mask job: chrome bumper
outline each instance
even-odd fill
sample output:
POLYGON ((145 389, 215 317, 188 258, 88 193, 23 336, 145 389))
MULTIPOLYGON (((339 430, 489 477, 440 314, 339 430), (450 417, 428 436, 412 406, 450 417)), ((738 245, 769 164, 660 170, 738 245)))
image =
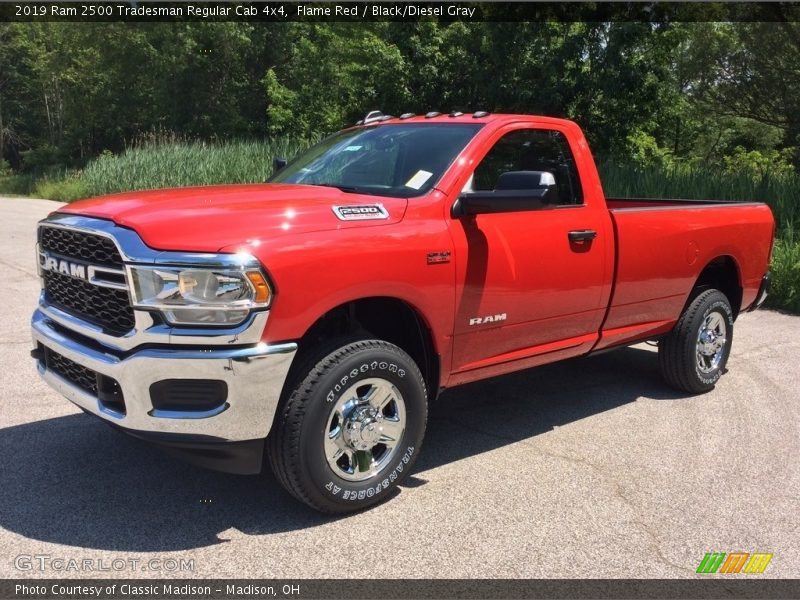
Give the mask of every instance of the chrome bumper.
POLYGON ((296 343, 270 344, 260 343, 243 347, 231 348, 210 346, 187 348, 152 347, 119 354, 98 345, 91 347, 71 337, 43 312, 37 309, 32 318, 32 334, 35 348, 39 344, 86 368, 116 380, 121 388, 126 410, 124 415, 108 409, 99 399, 46 367, 42 359, 37 364, 39 372, 46 382, 79 407, 137 436, 180 434, 215 442, 240 442, 265 438, 270 431, 281 392, 297 347, 296 343), (187 411, 173 411, 166 413, 155 412, 150 397, 150 385, 166 379, 208 379, 223 380, 228 386, 227 402, 221 410, 201 412, 187 411))

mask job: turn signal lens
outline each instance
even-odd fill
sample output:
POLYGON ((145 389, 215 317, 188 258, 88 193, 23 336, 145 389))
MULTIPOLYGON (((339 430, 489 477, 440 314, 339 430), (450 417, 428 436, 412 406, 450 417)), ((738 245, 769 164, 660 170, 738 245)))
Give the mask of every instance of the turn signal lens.
POLYGON ((245 274, 255 289, 255 302, 261 304, 265 304, 269 302, 270 298, 270 289, 264 277, 260 272, 254 271, 249 271, 245 274))

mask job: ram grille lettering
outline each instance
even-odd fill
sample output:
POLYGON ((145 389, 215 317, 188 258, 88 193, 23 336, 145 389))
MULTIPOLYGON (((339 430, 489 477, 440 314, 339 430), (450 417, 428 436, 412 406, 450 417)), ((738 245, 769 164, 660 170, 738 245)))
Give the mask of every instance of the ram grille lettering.
POLYGON ((41 273, 52 272, 84 281, 97 286, 109 288, 127 290, 127 286, 124 270, 101 266, 78 263, 52 256, 40 250, 39 264, 41 273))
POLYGON ((87 280, 87 269, 85 265, 70 262, 66 260, 59 260, 44 254, 41 266, 43 270, 56 272, 75 278, 87 280))

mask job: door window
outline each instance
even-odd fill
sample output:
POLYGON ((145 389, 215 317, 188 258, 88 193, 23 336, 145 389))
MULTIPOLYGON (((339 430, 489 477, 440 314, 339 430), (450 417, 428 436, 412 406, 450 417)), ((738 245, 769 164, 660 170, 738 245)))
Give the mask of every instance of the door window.
POLYGON ((526 129, 513 131, 506 134, 498 141, 477 167, 471 179, 471 191, 490 191, 496 189, 498 180, 502 174, 511 171, 537 171, 550 173, 555 181, 560 206, 583 205, 583 197, 575 161, 564 134, 558 131, 541 129, 526 129))

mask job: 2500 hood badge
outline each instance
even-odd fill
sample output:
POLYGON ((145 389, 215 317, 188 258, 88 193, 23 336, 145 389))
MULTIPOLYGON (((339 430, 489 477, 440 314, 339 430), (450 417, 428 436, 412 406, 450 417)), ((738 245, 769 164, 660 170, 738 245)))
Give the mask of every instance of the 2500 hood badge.
POLYGON ((337 218, 344 221, 361 220, 384 220, 389 218, 389 214, 381 204, 370 204, 366 205, 333 206, 332 209, 337 218))

